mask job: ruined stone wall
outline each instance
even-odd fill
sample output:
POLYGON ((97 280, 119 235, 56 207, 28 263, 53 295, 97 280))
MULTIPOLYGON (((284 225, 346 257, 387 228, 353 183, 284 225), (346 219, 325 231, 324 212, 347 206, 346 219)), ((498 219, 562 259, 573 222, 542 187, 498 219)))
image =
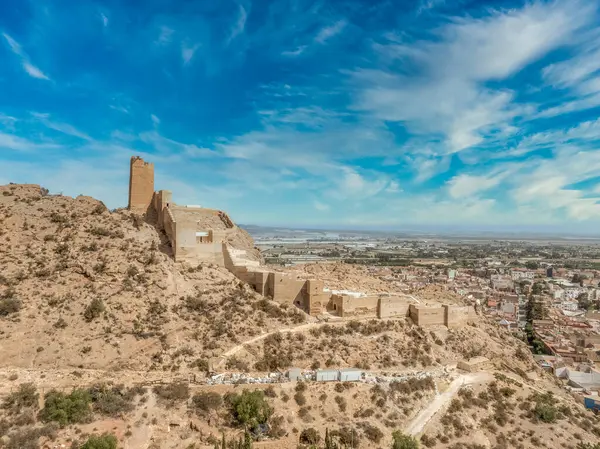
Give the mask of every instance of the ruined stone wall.
POLYGON ((473 306, 463 306, 447 305, 443 305, 444 313, 444 324, 450 328, 463 326, 463 325, 467 324, 468 320, 473 317, 474 311, 473 306))
POLYGON ((162 221, 162 226, 170 241, 173 252, 175 258, 175 249, 177 245, 176 240, 176 223, 174 218, 171 212, 168 208, 164 208, 162 214, 160 214, 162 221))
POLYGON ((343 295, 342 302, 342 307, 340 312, 342 317, 377 317, 377 312, 379 300, 378 296, 370 296, 356 297, 343 295))
MULTIPOLYGON (((159 228, 164 228, 165 224, 165 215, 166 213, 164 209, 169 205, 172 204, 172 192, 165 190, 161 190, 154 193, 153 200, 153 204, 158 216, 157 221, 159 228)), ((172 222, 174 220, 171 213, 172 222)))
POLYGON ((145 162, 141 157, 133 156, 130 161, 129 197, 128 208, 133 212, 142 214, 147 212, 152 203, 154 192, 154 164, 145 162))
POLYGON ((378 314, 379 319, 380 318, 404 317, 408 316, 409 308, 409 304, 405 298, 399 297, 395 297, 391 296, 389 297, 383 296, 379 298, 378 314))
POLYGON ((331 295, 323 291, 324 289, 324 281, 314 279, 306 280, 305 289, 305 303, 304 310, 312 316, 318 315, 325 311, 331 295))
POLYGON ((282 273, 274 272, 269 277, 269 283, 271 284, 272 298, 276 301, 282 303, 287 303, 296 305, 302 307, 304 306, 304 288, 306 281, 301 279, 295 279, 282 273))
POLYGON ((445 317, 444 308, 440 307, 430 307, 419 305, 411 304, 409 308, 409 315, 413 322, 418 325, 422 326, 435 325, 445 325, 445 317))

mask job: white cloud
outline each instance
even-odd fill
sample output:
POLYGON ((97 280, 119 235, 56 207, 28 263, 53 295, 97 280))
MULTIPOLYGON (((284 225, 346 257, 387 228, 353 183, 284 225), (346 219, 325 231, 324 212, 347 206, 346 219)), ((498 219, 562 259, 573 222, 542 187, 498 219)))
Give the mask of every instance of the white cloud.
POLYGON ((200 46, 200 44, 195 44, 191 46, 190 46, 186 44, 182 44, 181 53, 183 61, 185 65, 189 64, 193 58, 195 53, 200 46))
POLYGON ((35 142, 19 136, 13 134, 9 134, 0 132, 0 148, 5 150, 24 151, 29 151, 44 150, 57 148, 60 146, 52 143, 39 142, 35 142))
POLYGON ((102 21, 104 27, 107 27, 109 23, 109 19, 108 18, 104 13, 100 13, 100 17, 102 21))
POLYGON ((29 58, 22 48, 12 37, 5 33, 3 33, 3 36, 9 45, 13 53, 15 53, 21 60, 22 65, 24 70, 32 77, 38 79, 49 80, 50 78, 45 74, 37 67, 30 62, 29 58))
POLYGON ((347 25, 347 20, 339 20, 332 25, 322 28, 315 37, 315 42, 321 44, 325 44, 328 40, 342 32, 347 25))
POLYGON ((517 117, 531 113, 532 107, 513 103, 512 91, 485 86, 486 81, 499 81, 516 73, 551 50, 570 40, 576 32, 595 18, 591 5, 580 2, 559 1, 550 3, 532 3, 519 10, 492 11, 488 17, 480 19, 456 19, 437 31, 439 38, 435 41, 418 41, 411 44, 399 43, 395 40, 375 47, 381 62, 388 61, 390 69, 367 70, 358 68, 351 74, 358 88, 354 108, 369 112, 381 119, 404 123, 411 132, 431 136, 445 136, 446 152, 457 152, 478 144, 493 131, 503 130, 517 117), (407 66, 408 61, 412 66, 411 75, 396 73, 394 67, 407 66))
POLYGON ((445 2, 445 0, 421 0, 416 12, 418 16, 426 11, 436 8, 435 7, 443 5, 445 2))
POLYGON ((38 79, 49 80, 49 77, 43 73, 40 69, 28 62, 23 62, 23 67, 26 72, 31 76, 38 79))
POLYGON ((154 130, 149 132, 144 132, 139 135, 140 140, 153 146, 157 150, 173 158, 187 157, 194 158, 202 158, 218 156, 218 153, 207 148, 202 148, 192 144, 186 144, 164 137, 154 130))
POLYGON ((226 41, 228 44, 232 41, 238 36, 243 33, 245 26, 247 18, 247 12, 243 6, 239 4, 239 10, 238 17, 226 41))
POLYGON ((398 182, 394 181, 391 181, 388 185, 385 190, 386 193, 397 193, 402 192, 402 191, 398 182))
POLYGON ((17 118, 0 113, 0 123, 4 128, 5 129, 9 131, 13 131, 15 127, 15 123, 18 121, 17 118))
POLYGON ((342 175, 338 182, 339 190, 335 192, 331 192, 332 196, 339 198, 366 198, 374 196, 383 191, 389 182, 385 176, 379 174, 374 179, 370 180, 366 178, 353 169, 348 167, 340 167, 343 174, 342 175))
POLYGON ((321 211, 328 211, 330 210, 330 206, 326 204, 316 200, 314 202, 314 206, 316 210, 321 211))
POLYGON ((283 51, 281 54, 284 56, 293 57, 303 54, 307 47, 307 45, 303 45, 299 46, 294 50, 283 51))
POLYGON ((452 178, 447 184, 449 193, 452 198, 470 198, 474 196, 478 196, 485 191, 497 186, 502 181, 504 177, 503 175, 488 176, 474 176, 465 174, 461 174, 452 178))
POLYGON ((156 115, 152 114, 151 115, 151 119, 154 125, 154 126, 158 126, 161 122, 161 120, 156 115))
POLYGON ((160 29, 159 35, 157 39, 156 43, 160 45, 166 45, 170 43, 171 42, 174 31, 172 28, 165 26, 161 26, 160 29))
POLYGON ((42 123, 46 127, 65 134, 80 138, 86 140, 92 140, 92 138, 87 134, 79 130, 73 126, 67 123, 56 122, 50 119, 50 115, 46 113, 42 113, 32 112, 31 115, 42 123))

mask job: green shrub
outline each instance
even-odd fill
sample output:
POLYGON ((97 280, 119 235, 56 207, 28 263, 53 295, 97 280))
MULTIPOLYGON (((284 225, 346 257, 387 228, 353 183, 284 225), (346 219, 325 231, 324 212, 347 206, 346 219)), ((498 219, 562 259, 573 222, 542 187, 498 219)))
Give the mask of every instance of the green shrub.
POLYGON ((104 304, 102 300, 98 298, 94 298, 86 308, 83 315, 86 321, 90 322, 97 318, 104 312, 105 308, 104 304))
POLYGON ((102 414, 108 416, 116 417, 133 409, 133 400, 135 396, 135 390, 128 390, 122 387, 111 387, 104 385, 98 385, 88 389, 92 402, 94 411, 102 414))
POLYGON ((81 449, 117 449, 117 440, 115 436, 110 434, 104 434, 99 436, 91 436, 84 445, 81 446, 81 449))
POLYGON ((392 449, 418 449, 419 447, 418 441, 414 437, 404 434, 400 431, 394 431, 392 437, 393 435, 393 442, 392 449))
POLYGON ((236 422, 246 427, 255 428, 260 424, 264 424, 268 421, 272 414, 273 410, 266 400, 263 391, 259 390, 250 391, 246 390, 239 394, 228 395, 226 399, 230 407, 232 415, 236 422))
POLYGON ((39 395, 35 386, 33 383, 26 383, 20 385, 18 390, 10 394, 5 400, 2 407, 9 410, 12 413, 19 413, 24 408, 37 408, 39 395))
POLYGON ((541 421, 545 423, 551 423, 555 422, 557 418, 558 410, 553 406, 549 404, 543 403, 537 403, 533 411, 536 417, 541 421))
POLYGON ((92 413, 90 406, 92 399, 89 393, 84 390, 74 390, 68 395, 64 393, 53 390, 45 394, 45 405, 39 414, 40 419, 45 422, 56 422, 62 427, 74 423, 85 423, 91 421, 92 413))

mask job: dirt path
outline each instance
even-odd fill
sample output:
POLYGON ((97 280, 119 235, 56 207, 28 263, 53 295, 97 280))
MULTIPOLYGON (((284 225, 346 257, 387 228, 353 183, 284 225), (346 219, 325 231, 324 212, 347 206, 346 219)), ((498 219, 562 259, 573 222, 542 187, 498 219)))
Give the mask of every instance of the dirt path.
POLYGON ((148 400, 143 406, 139 406, 135 408, 134 416, 130 421, 136 423, 138 422, 142 424, 133 426, 131 430, 132 434, 124 443, 124 449, 132 449, 147 448, 150 444, 153 433, 154 425, 150 422, 143 422, 145 420, 143 415, 149 410, 153 410, 156 406, 156 395, 149 389, 148 396, 148 400))
POLYGON ((338 323, 330 323, 324 322, 322 323, 307 323, 293 328, 281 329, 273 331, 260 335, 249 340, 247 340, 223 353, 222 357, 226 358, 230 357, 235 354, 241 350, 246 346, 255 343, 264 339, 271 335, 279 333, 289 333, 302 332, 310 329, 328 324, 333 325, 338 323))
MULTIPOLYGON (((306 331, 311 329, 328 325, 331 326, 335 326, 346 325, 349 321, 341 320, 339 321, 332 321, 314 322, 308 323, 291 328, 282 329, 278 329, 258 336, 241 343, 222 354, 221 358, 228 358, 235 354, 247 346, 262 340, 273 334, 280 333, 293 333, 306 331)), ((373 318, 369 317, 367 318, 357 318, 356 321, 368 321, 373 318)))
POLYGON ((437 395, 431 403, 417 415, 407 427, 405 432, 410 435, 415 436, 421 433, 429 422, 437 412, 447 405, 460 389, 464 385, 472 384, 489 380, 493 380, 493 375, 485 372, 471 374, 461 375, 453 381, 445 392, 437 395))

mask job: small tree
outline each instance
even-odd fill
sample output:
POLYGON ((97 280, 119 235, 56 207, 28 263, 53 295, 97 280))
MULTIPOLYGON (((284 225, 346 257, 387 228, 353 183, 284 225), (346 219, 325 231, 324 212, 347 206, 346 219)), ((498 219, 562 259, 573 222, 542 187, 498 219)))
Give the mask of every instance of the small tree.
POLYGON ((81 449, 117 449, 117 440, 115 436, 111 434, 104 434, 100 436, 91 436, 83 446, 81 446, 81 449))
POLYGON ((392 449, 418 449, 419 447, 418 441, 413 437, 405 434, 400 431, 394 431, 392 437, 393 435, 393 442, 392 449))
POLYGON ((86 390, 73 390, 69 395, 53 390, 45 395, 45 407, 40 411, 39 416, 42 421, 48 422, 52 421, 56 422, 62 427, 72 423, 82 423, 89 422, 92 416, 90 404, 91 404, 91 396, 86 390))
POLYGON ((234 419, 246 428, 255 429, 258 425, 267 423, 273 412, 273 410, 266 400, 263 391, 259 390, 250 391, 246 390, 240 394, 229 396, 228 399, 234 419))

